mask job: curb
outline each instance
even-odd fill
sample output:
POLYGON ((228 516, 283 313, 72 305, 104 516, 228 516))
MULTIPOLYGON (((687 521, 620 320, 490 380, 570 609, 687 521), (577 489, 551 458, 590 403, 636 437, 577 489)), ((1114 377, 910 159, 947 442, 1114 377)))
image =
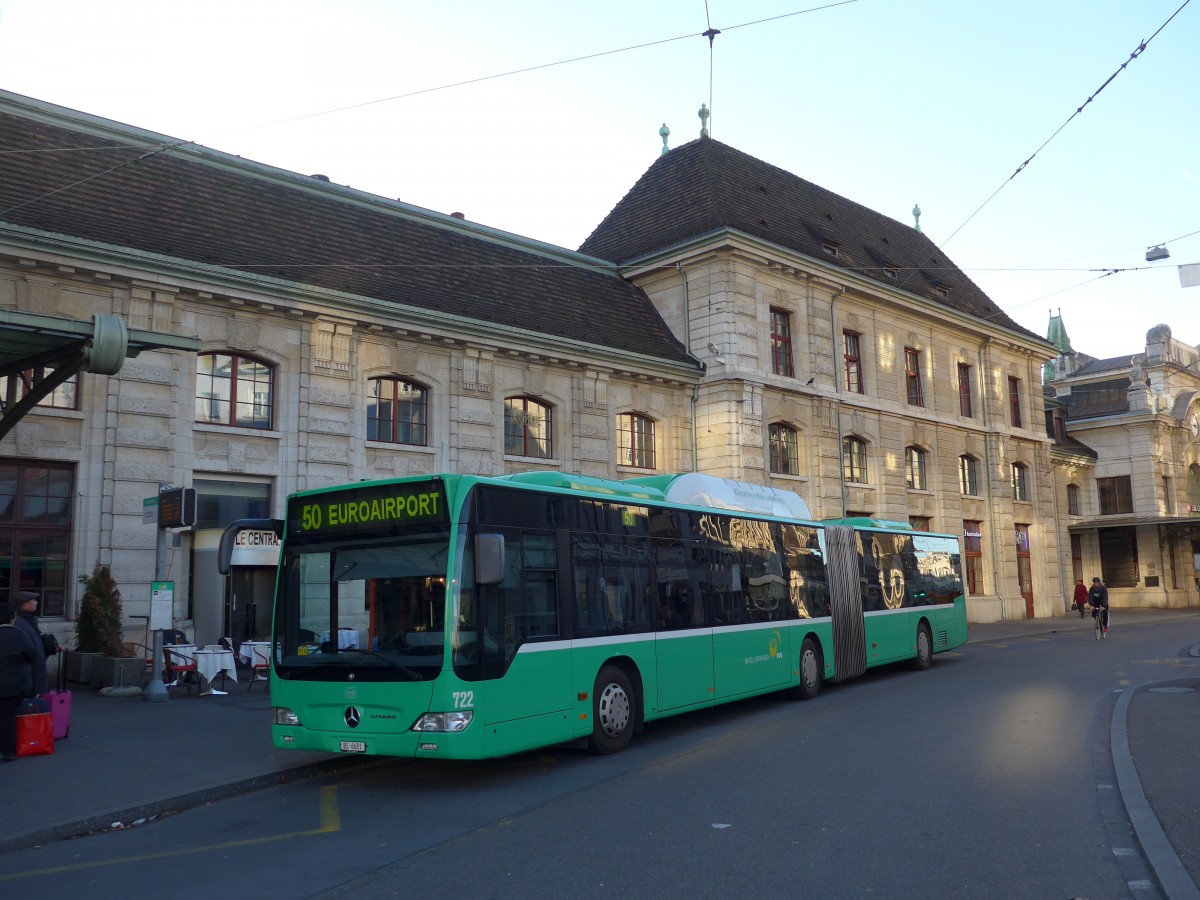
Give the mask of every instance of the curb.
MULTIPOLYGON (((1169 900, 1200 900, 1200 891, 1184 867, 1164 833, 1157 817, 1146 798, 1129 749, 1128 730, 1128 709, 1135 692, 1158 684, 1177 683, 1179 678, 1158 682, 1148 682, 1125 689, 1120 694, 1113 712, 1110 729, 1110 747, 1119 790, 1132 826, 1149 864, 1169 900)), ((1189 650, 1189 655, 1200 655, 1200 644, 1189 650)))
POLYGON ((95 832, 135 827, 134 823, 188 810, 212 802, 286 783, 313 778, 341 770, 379 761, 380 757, 337 757, 256 776, 118 810, 0 840, 0 854, 82 836, 95 832))

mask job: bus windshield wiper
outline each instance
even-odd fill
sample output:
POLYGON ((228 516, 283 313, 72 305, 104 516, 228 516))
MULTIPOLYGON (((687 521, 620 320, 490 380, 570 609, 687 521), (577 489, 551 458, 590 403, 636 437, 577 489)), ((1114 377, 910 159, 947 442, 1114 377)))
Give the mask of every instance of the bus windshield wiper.
POLYGON ((379 651, 359 648, 343 648, 338 651, 339 654, 352 653, 367 655, 381 659, 398 671, 405 675, 409 680, 416 681, 421 681, 423 678, 420 673, 397 662, 385 654, 379 651))

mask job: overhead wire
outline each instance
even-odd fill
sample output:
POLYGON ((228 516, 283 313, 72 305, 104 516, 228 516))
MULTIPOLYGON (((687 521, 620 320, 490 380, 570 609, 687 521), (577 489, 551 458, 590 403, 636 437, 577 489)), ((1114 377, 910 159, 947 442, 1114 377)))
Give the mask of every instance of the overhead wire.
POLYGON ((1142 40, 1130 55, 1065 121, 1024 161, 1012 173, 981 205, 940 244, 938 248, 943 248, 983 209, 998 195, 1001 190, 1026 168, 1041 151, 1050 143, 1123 71, 1146 50, 1149 44, 1192 0, 1184 0, 1182 5, 1147 39, 1142 40))

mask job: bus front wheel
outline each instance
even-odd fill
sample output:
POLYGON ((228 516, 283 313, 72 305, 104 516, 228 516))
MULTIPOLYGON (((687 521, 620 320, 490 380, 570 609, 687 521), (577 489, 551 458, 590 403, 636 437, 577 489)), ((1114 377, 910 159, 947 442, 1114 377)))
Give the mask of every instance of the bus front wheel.
POLYGON ((799 660, 799 669, 800 679, 799 684, 788 690, 789 696, 794 699, 808 700, 817 696, 821 689, 823 681, 823 663, 819 646, 811 637, 806 637, 801 646, 799 660))
POLYGON ((916 657, 910 660, 910 667, 915 670, 924 670, 930 667, 932 660, 932 637, 928 624, 922 622, 918 627, 916 635, 916 657))
POLYGON ((593 694, 593 731, 588 744, 590 752, 598 754, 611 754, 625 749, 631 740, 636 722, 636 700, 633 688, 626 673, 616 666, 604 666, 596 678, 593 694))

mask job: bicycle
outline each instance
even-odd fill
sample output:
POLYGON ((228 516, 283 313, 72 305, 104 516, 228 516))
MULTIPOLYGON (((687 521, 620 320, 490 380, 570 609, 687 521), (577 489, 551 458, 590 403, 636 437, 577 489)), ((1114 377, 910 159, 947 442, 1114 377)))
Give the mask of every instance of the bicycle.
POLYGON ((1095 638, 1098 641, 1106 638, 1107 630, 1104 625, 1106 611, 1104 607, 1092 607, 1092 615, 1094 624, 1095 638))

